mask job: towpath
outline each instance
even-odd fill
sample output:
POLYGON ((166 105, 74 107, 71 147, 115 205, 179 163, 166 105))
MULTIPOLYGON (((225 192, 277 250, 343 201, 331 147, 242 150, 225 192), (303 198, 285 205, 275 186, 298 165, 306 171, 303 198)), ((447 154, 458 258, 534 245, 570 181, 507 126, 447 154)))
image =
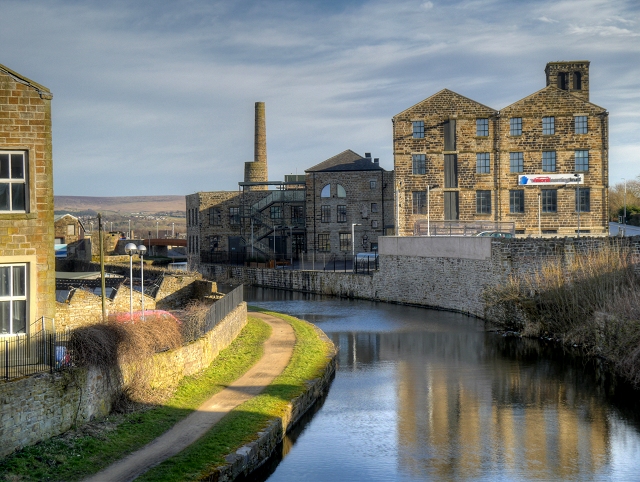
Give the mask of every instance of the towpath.
POLYGON ((287 366, 292 355, 295 342, 295 334, 290 324, 278 318, 262 313, 251 312, 251 316, 262 319, 272 327, 272 333, 264 345, 264 353, 261 359, 241 377, 201 405, 197 410, 159 437, 140 449, 117 461, 85 481, 96 482, 127 482, 133 480, 154 466, 179 453, 201 437, 233 409, 263 391, 287 366))

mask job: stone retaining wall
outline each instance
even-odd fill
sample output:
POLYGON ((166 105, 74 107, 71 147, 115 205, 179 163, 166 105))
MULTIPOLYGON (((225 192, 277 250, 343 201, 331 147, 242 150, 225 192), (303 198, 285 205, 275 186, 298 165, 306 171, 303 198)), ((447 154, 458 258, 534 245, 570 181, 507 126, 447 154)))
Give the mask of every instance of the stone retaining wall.
MULTIPOLYGON (((108 377, 98 370, 81 368, 52 374, 46 373, 0 383, 0 458, 16 450, 67 431, 75 424, 83 424, 97 417, 105 416, 110 412, 113 396, 122 388, 109 383, 109 378, 116 381, 117 377, 108 377)), ((238 335, 247 322, 247 309, 244 301, 217 325, 209 334, 195 342, 170 351, 156 354, 150 361, 154 367, 153 384, 159 387, 168 384, 174 385, 181 377, 195 373, 209 365, 222 349, 226 348, 238 335)), ((125 384, 135 373, 125 365, 122 369, 125 384)))
MULTIPOLYGON (((283 417, 272 420, 265 429, 257 434, 257 439, 245 445, 226 457, 226 464, 217 468, 211 473, 200 479, 204 481, 229 482, 236 480, 239 476, 246 476, 261 466, 273 455, 275 450, 284 437, 313 405, 318 400, 327 392, 335 374, 337 362, 337 350, 335 346, 328 356, 324 372, 321 376, 308 382, 304 392, 290 402, 283 417)), ((323 332, 317 328, 318 335, 333 345, 323 332)))
POLYGON ((601 251, 606 246, 629 250, 640 272, 640 237, 626 238, 523 238, 507 239, 475 237, 380 237, 379 242, 379 270, 370 275, 323 271, 299 271, 220 265, 201 265, 202 274, 214 280, 312 293, 416 305, 449 310, 484 317, 483 291, 489 286, 504 282, 509 276, 537 270, 545 260, 555 260, 563 264, 572 261, 576 253, 601 251))

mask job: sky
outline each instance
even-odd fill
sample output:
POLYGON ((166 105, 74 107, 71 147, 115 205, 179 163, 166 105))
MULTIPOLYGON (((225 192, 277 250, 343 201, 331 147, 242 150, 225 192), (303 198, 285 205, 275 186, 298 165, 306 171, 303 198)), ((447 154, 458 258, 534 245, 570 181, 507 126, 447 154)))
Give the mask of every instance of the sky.
POLYGON ((445 87, 498 110, 544 87, 546 62, 561 60, 590 60, 590 101, 610 111, 610 185, 640 175, 640 3, 636 0, 461 0, 457 1, 383 0, 162 1, 1 0, 0 5, 0 63, 51 89, 55 195, 102 196, 181 195, 200 191, 237 190, 244 173, 244 162, 253 160, 254 103, 265 101, 269 180, 282 180, 285 174, 303 174, 305 169, 347 149, 379 157, 382 168, 393 169, 391 117, 445 87))

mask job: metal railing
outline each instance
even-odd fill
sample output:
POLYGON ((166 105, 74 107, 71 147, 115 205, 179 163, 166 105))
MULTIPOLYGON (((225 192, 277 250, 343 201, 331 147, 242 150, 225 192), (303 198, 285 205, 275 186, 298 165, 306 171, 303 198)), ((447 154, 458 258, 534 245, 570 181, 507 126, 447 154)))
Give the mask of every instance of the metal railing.
POLYGON ((426 219, 420 219, 414 222, 414 236, 475 236, 483 232, 489 231, 494 232, 508 233, 515 236, 515 223, 511 222, 483 221, 471 221, 467 222, 461 221, 429 221, 426 219))
POLYGON ((72 364, 68 346, 70 335, 70 331, 58 332, 43 331, 32 334, 9 335, 0 338, 0 375, 3 379, 8 380, 47 371, 51 373, 67 368, 72 364))
POLYGON ((207 313, 205 317, 200 336, 203 336, 210 331, 222 320, 230 313, 241 303, 243 302, 243 285, 239 285, 230 292, 226 294, 220 299, 214 302, 207 313))

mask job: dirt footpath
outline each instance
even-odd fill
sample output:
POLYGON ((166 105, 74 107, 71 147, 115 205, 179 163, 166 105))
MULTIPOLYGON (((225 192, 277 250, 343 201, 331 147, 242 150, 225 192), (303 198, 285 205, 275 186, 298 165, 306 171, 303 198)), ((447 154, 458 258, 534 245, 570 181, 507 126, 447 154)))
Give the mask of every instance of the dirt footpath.
POLYGON ((278 318, 261 313, 251 312, 250 316, 260 318, 272 327, 272 334, 265 343, 263 357, 240 378, 202 404, 197 410, 165 433, 137 451, 112 464, 102 471, 85 480, 93 482, 119 482, 132 481, 152 467, 177 454, 201 437, 234 408, 260 393, 279 375, 289 363, 295 342, 294 332, 290 324, 278 318))

